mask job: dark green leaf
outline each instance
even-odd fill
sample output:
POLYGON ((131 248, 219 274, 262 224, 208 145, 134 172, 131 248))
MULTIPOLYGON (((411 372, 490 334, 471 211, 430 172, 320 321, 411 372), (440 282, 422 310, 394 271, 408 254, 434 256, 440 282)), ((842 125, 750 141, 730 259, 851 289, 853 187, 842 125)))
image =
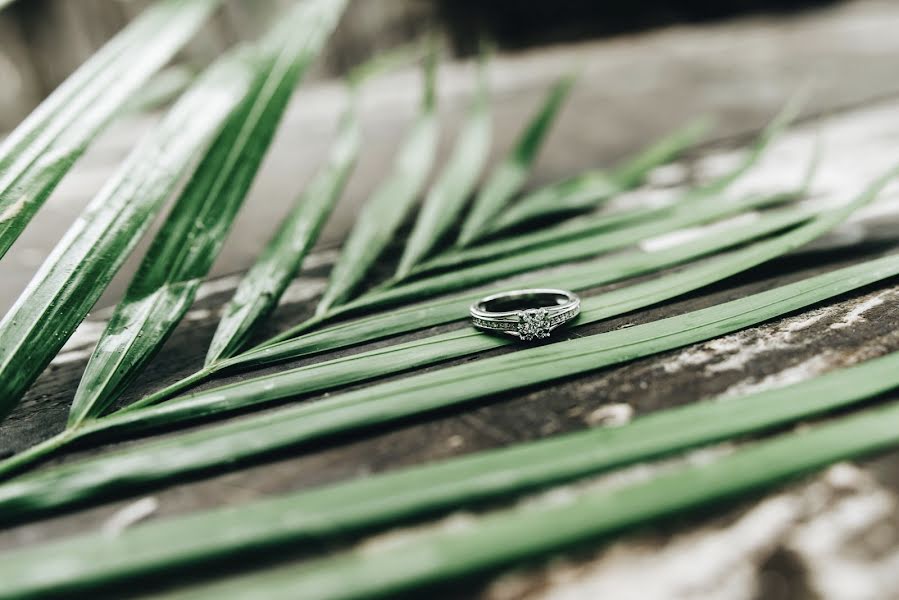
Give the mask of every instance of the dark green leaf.
MULTIPOLYGON (((117 540, 96 533, 5 555, 0 568, 7 593, 63 592, 158 572, 167 563, 182 567, 241 554, 247 548, 278 547, 366 531, 406 519, 560 483, 732 437, 767 430, 844 408, 899 387, 899 352, 800 383, 739 398, 715 399, 653 414, 620 427, 588 430, 371 477, 366 477, 241 506, 176 518, 123 532, 117 540), (78 562, 71 569, 53 576, 28 568, 60 556, 78 562)), ((899 405, 893 403, 884 409, 866 412, 801 434, 788 435, 741 450, 708 466, 688 467, 604 495, 600 509, 578 515, 582 523, 602 524, 590 534, 609 533, 647 518, 646 509, 633 512, 634 499, 649 500, 659 516, 671 510, 672 489, 682 495, 688 485, 697 490, 691 505, 715 500, 722 489, 749 489, 899 442, 899 405), (703 474, 702 484, 693 481, 699 469, 703 474), (712 489, 708 481, 723 482, 712 489)), ((527 511, 495 513, 478 522, 464 556, 470 557, 487 543, 489 560, 508 560, 510 539, 493 540, 497 515, 513 520, 516 532, 539 516, 545 527, 555 527, 556 513, 527 511), (481 538, 485 523, 491 535, 481 538)), ((374 591, 395 592, 404 585, 409 559, 396 556, 371 573, 397 572, 388 583, 360 571, 343 571, 343 562, 318 563, 314 571, 355 583, 368 595, 374 591)), ((270 597, 271 573, 253 574, 250 592, 270 597)), ((278 581, 277 592, 313 571, 311 567, 278 581)), ((451 567, 450 556, 444 554, 432 578, 451 567)), ((518 544, 544 540, 529 528, 518 544)), ((576 540, 572 530, 559 543, 559 548, 576 540)), ((434 544, 431 534, 414 542, 434 544)), ((228 593, 234 593, 235 581, 226 580, 228 593)), ((380 551, 363 562, 380 561, 380 551)), ((311 588, 304 586, 302 596, 309 596, 311 588)), ((585 497, 600 498, 594 491, 585 497)))
MULTIPOLYGON (((489 290, 483 289, 406 307, 335 325, 291 339, 251 350, 233 359, 228 366, 248 366, 288 360, 467 318, 469 305, 486 295, 504 287, 515 288, 541 286, 574 290, 587 289, 670 267, 750 241, 788 227, 807 218, 806 211, 794 211, 766 218, 747 226, 733 228, 657 252, 640 251, 597 260, 563 269, 557 273, 533 275, 489 290)), ((792 248, 796 240, 806 240, 823 233, 825 224, 831 222, 834 214, 820 217, 815 228, 808 227, 779 236, 769 244, 745 249, 714 262, 718 269, 702 265, 601 296, 603 305, 612 298, 633 298, 635 302, 626 302, 627 310, 648 306, 746 269, 744 257, 761 262, 792 248)), ((586 299, 584 312, 578 323, 589 323, 589 307, 595 299, 586 299)), ((502 345, 502 338, 492 338, 497 345, 502 345)), ((604 313, 601 318, 612 316, 604 313)))
MULTIPOLYGON (((862 458, 899 446, 899 404, 895 403, 798 433, 784 434, 770 441, 754 444, 706 464, 681 466, 641 481, 626 483, 610 491, 594 490, 576 494, 562 502, 556 497, 482 516, 468 527, 447 527, 413 533, 388 545, 364 546, 309 562, 221 580, 180 594, 183 599, 220 598, 224 595, 259 595, 269 598, 291 598, 300 595, 318 600, 337 600, 367 596, 387 597, 490 571, 577 548, 588 541, 603 538, 646 523, 724 503, 783 484, 792 479, 843 460, 862 458)), ((298 518, 317 540, 323 531, 341 533, 339 525, 318 514, 302 513, 298 518)), ((834 384, 871 386, 862 376, 891 374, 886 368, 853 371, 846 377, 827 380, 834 384)), ((809 398, 786 393, 781 398, 784 403, 809 398)), ((809 391, 832 395, 831 390, 810 386, 809 391)), ((228 516, 243 522, 244 515, 237 510, 228 516)), ((879 363, 896 371, 899 361, 879 363)), ((272 533, 268 540, 282 539, 282 531, 272 533)), ((422 495, 432 490, 418 488, 422 495)))
MULTIPOLYGON (((233 468, 244 461, 299 444, 457 406, 498 393, 553 381, 716 337, 784 315, 899 274, 899 256, 889 256, 837 270, 715 306, 611 332, 523 350, 429 372, 321 399, 311 404, 300 405, 119 450, 114 454, 52 467, 0 486, 0 517, 16 521, 70 505, 216 469, 233 468)), ((295 384, 295 375, 288 372, 280 383, 270 381, 255 392, 261 395, 295 384)), ((114 418, 98 425, 109 428, 114 418)), ((139 413, 124 414, 125 421, 139 413)))
POLYGON ((586 236, 522 252, 492 261, 474 265, 436 274, 391 288, 370 293, 343 307, 346 312, 418 300, 490 282, 522 273, 591 257, 630 246, 651 238, 688 227, 699 225, 752 210, 782 203, 793 198, 791 194, 753 196, 729 202, 713 199, 689 212, 680 212, 669 217, 610 231, 603 231, 586 236))
POLYGON ((344 7, 344 0, 311 0, 298 5, 258 47, 259 59, 267 65, 257 82, 255 91, 232 117, 200 164, 147 253, 122 302, 118 305, 89 362, 75 399, 70 419, 70 427, 101 413, 136 375, 141 367, 161 345, 193 301, 196 290, 212 264, 248 190, 297 82, 332 30, 344 7))
POLYGON ((90 142, 155 71, 162 67, 205 21, 220 0, 163 0, 147 11, 83 65, 28 117, 0 146, 0 258, 6 252, 59 182, 85 150, 90 142))
POLYGON ((13 408, 27 388, 51 360, 92 307, 183 176, 249 90, 255 70, 244 54, 237 54, 219 61, 171 111, 158 127, 135 149, 116 175, 89 205, 55 248, 13 307, 0 323, 0 418, 13 408))
MULTIPOLYGON (((296 358, 464 318, 467 314, 467 307, 488 292, 479 291, 420 305, 416 305, 325 329, 293 339, 246 352, 194 377, 187 378, 131 404, 123 410, 130 411, 163 401, 219 370, 236 367, 249 367, 296 358)), ((675 265, 765 236, 808 219, 807 211, 801 210, 772 215, 747 226, 733 228, 658 252, 640 252, 570 268, 554 275, 533 278, 533 284, 577 290, 586 287, 593 287, 675 265)), ((821 233, 839 215, 835 213, 822 216, 813 227, 806 227, 779 237, 769 243, 750 248, 704 265, 595 298, 586 299, 579 325, 653 304, 721 279, 794 247, 798 240, 807 240, 821 233)), ((469 330, 467 335, 460 337, 457 332, 389 348, 408 354, 391 354, 394 363, 359 370, 355 360, 381 356, 382 352, 356 354, 352 364, 334 360, 332 372, 330 363, 320 363, 307 370, 309 388, 305 392, 318 391, 505 345, 504 338, 487 337, 469 330), (433 345, 446 340, 453 342, 440 346, 433 345)), ((206 401, 197 401, 166 412, 167 418, 174 419, 174 415, 184 413, 184 418, 209 414, 206 401)), ((244 402, 243 397, 233 406, 226 399, 212 394, 208 399, 220 410, 231 410, 244 402)), ((529 285, 526 280, 516 282, 514 286, 529 285)))
POLYGON ((207 366, 229 356, 240 348, 254 327, 272 311, 293 277, 307 253, 317 239, 319 232, 332 210, 342 191, 358 155, 361 134, 355 104, 357 99, 351 98, 349 107, 343 116, 328 162, 310 183, 263 252, 258 260, 242 280, 233 297, 224 310, 224 314, 213 337, 206 359, 207 366))

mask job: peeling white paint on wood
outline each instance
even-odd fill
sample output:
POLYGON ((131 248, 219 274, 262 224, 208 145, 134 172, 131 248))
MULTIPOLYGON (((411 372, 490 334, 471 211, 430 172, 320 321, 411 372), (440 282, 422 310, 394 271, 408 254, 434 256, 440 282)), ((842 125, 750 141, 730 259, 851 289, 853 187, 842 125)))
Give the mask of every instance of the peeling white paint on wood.
POLYGON ((884 304, 885 299, 894 295, 893 290, 887 290, 868 299, 860 303, 850 311, 839 321, 830 325, 830 329, 841 329, 853 326, 861 321, 865 321, 865 314, 874 308, 884 304))
POLYGON ((485 596, 490 600, 579 600, 583 598, 613 598, 617 600, 692 600, 757 598, 764 580, 774 575, 768 562, 778 550, 788 550, 800 561, 809 585, 822 599, 845 600, 878 600, 889 597, 889 590, 899 589, 899 556, 894 549, 899 536, 894 521, 896 497, 871 476, 853 465, 845 463, 833 466, 814 480, 764 500, 731 522, 712 524, 665 539, 659 536, 633 536, 601 550, 591 559, 556 558, 536 571, 515 571, 493 582, 485 596), (887 531, 889 538, 878 544, 871 544, 871 535, 887 531))
MULTIPOLYGON (((888 301, 899 298, 899 289, 892 288, 857 299, 849 300, 765 325, 740 331, 681 350, 660 366, 667 374, 675 373, 687 368, 701 366, 705 376, 711 377, 724 372, 741 371, 750 372, 748 365, 755 360, 772 352, 787 350, 800 350, 818 339, 811 329, 823 322, 830 322, 833 329, 860 323, 866 313, 888 301)), ((809 376, 821 372, 815 368, 824 368, 824 362, 806 364, 809 376)), ((783 373, 783 378, 791 379, 803 372, 800 368, 790 373, 783 373)))

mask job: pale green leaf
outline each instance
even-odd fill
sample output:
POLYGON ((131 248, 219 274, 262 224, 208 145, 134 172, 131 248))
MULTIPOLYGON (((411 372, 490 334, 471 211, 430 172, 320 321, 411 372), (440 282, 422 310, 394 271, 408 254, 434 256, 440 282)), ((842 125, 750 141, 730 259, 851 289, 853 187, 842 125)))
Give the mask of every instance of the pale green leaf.
POLYGON ((575 213, 593 210, 617 195, 641 185, 653 169, 675 159, 696 143, 708 130, 707 120, 698 120, 679 129, 651 145, 621 166, 609 171, 589 171, 535 190, 518 200, 496 218, 490 228, 492 234, 536 220, 569 215, 575 213))
POLYGON ((317 308, 319 314, 327 312, 333 305, 342 303, 359 284, 392 239, 397 230, 410 213, 424 186, 434 160, 438 138, 438 117, 436 113, 436 49, 432 49, 424 65, 424 80, 421 107, 416 120, 406 137, 395 159, 391 172, 373 193, 358 213, 355 224, 343 245, 341 253, 332 271, 328 286, 317 308))
POLYGON ((413 272, 418 275, 432 271, 454 268, 468 263, 489 260, 562 241, 589 236, 614 228, 671 216, 681 213, 701 211, 710 201, 724 193, 731 185, 756 165, 770 145, 793 119, 798 111, 798 100, 794 99, 775 117, 756 139, 737 166, 706 184, 689 189, 679 198, 668 205, 640 210, 635 209, 606 214, 592 215, 569 221, 560 225, 484 243, 468 248, 456 248, 419 265, 413 272))
POLYGON ((476 197, 470 212, 463 223, 457 244, 465 247, 476 241, 488 231, 493 221, 511 199, 524 185, 545 138, 574 83, 574 76, 570 75, 563 78, 552 87, 540 108, 524 130, 507 158, 494 169, 476 197))
POLYGON ((479 66, 478 90, 467 119, 458 136, 453 152, 440 176, 430 189, 424 201, 399 263, 396 279, 402 279, 410 273, 412 268, 426 256, 454 223, 464 208, 487 158, 491 136, 491 124, 489 111, 486 66, 486 57, 482 57, 479 66))

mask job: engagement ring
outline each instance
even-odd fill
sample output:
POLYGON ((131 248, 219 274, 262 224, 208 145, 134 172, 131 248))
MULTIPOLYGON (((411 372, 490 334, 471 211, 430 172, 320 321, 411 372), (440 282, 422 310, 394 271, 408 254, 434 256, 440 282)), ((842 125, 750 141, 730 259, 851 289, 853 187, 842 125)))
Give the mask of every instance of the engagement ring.
POLYGON ((580 298, 572 292, 556 289, 528 289, 500 293, 486 297, 471 306, 470 311, 473 325, 481 329, 505 333, 519 338, 524 341, 547 338, 553 330, 575 318, 580 313, 580 298))

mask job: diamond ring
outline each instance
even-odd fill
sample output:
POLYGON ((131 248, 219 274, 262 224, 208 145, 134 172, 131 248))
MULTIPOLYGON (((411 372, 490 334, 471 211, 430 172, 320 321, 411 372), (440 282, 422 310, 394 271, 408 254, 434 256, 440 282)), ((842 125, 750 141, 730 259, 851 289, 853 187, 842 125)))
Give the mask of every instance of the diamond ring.
POLYGON ((486 297, 472 305, 469 310, 474 326, 481 329, 505 333, 519 338, 524 341, 547 338, 553 330, 575 318, 580 312, 580 298, 570 291, 555 289, 528 289, 499 293, 486 297))

